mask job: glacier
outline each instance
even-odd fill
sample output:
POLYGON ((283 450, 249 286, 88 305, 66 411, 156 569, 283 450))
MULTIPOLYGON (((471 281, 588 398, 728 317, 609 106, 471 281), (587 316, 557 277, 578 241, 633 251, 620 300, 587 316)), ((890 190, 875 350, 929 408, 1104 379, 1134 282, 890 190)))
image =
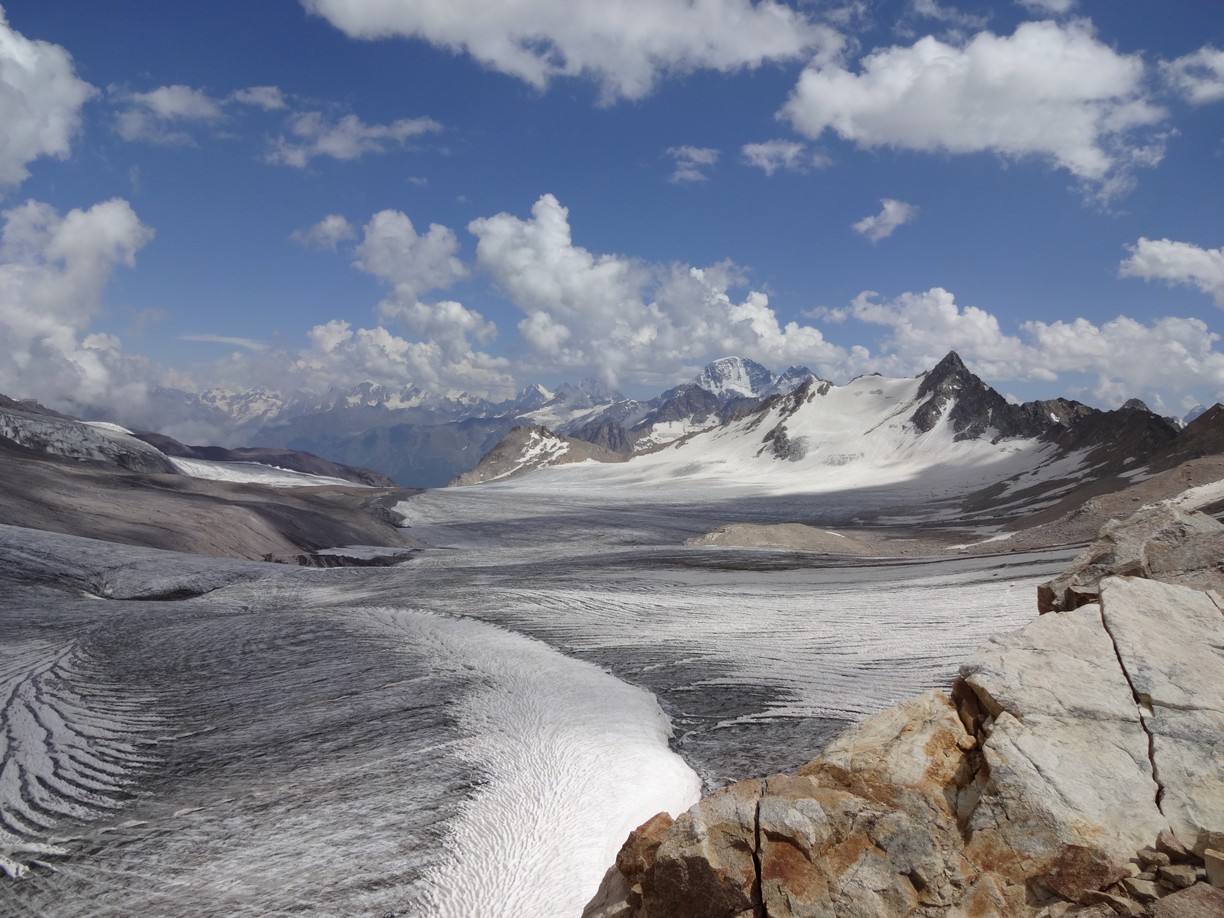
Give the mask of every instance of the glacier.
POLYGON ((602 482, 587 465, 490 485, 426 492, 399 505, 410 534, 434 546, 395 568, 307 569, 179 555, 1 526, 0 701, 4 706, 0 853, 23 879, 0 879, 0 913, 52 915, 179 915, 185 902, 199 915, 337 914, 577 916, 628 830, 659 810, 682 811, 703 787, 798 766, 843 727, 919 690, 949 683, 959 659, 985 638, 1031 619, 1034 586, 1064 568, 1073 549, 974 556, 839 559, 793 552, 683 547, 684 540, 730 522, 802 519, 834 528, 882 501, 900 514, 938 516, 941 507, 901 484, 822 494, 763 494, 730 481, 680 492, 663 473, 646 489, 602 482))

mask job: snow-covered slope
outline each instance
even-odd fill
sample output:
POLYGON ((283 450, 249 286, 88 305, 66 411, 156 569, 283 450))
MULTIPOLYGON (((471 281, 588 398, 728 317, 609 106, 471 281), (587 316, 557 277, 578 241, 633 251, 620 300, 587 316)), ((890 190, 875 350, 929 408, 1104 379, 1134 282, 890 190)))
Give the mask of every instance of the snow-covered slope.
POLYGON ((859 378, 844 386, 810 383, 755 414, 690 438, 658 452, 636 458, 624 472, 655 481, 700 480, 730 484, 751 484, 773 492, 846 490, 913 481, 932 491, 973 490, 1053 458, 1053 449, 1031 437, 992 442, 990 437, 958 440, 947 409, 930 429, 922 432, 912 417, 923 404, 919 397, 920 379, 888 379, 873 376, 859 378))
POLYGON ((1152 413, 1135 407, 1108 413, 1063 401, 1010 405, 951 354, 930 372, 910 379, 863 376, 843 386, 811 379, 792 393, 771 400, 755 412, 682 439, 656 452, 636 456, 620 467, 588 467, 545 471, 557 481, 643 488, 664 492, 740 488, 759 494, 832 493, 886 488, 906 501, 962 496, 989 488, 996 506, 1007 501, 1049 499, 1093 472, 1116 471, 1176 436, 1174 429, 1152 413))

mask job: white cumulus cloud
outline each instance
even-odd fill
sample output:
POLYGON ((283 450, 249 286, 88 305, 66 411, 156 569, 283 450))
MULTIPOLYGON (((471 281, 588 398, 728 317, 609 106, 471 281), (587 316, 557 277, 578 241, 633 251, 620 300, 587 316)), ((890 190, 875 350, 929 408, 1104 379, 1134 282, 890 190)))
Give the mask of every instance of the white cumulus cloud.
POLYGON ((918 16, 930 19, 944 23, 953 28, 972 30, 980 30, 986 26, 990 17, 966 12, 952 6, 946 6, 936 0, 912 0, 911 7, 912 12, 918 16))
POLYGON ((882 209, 880 213, 868 216, 852 225, 854 231, 866 237, 873 243, 890 236, 897 228, 916 219, 919 209, 916 205, 893 199, 881 199, 882 209))
POLYGON ((1077 0, 1018 0, 1019 5, 1031 13, 1042 16, 1063 16, 1072 11, 1077 6, 1077 0))
POLYGON ((1212 297, 1217 306, 1224 308, 1224 248, 1208 249, 1193 244, 1166 239, 1154 240, 1142 236, 1135 245, 1129 247, 1130 255, 1120 265, 1119 272, 1121 276, 1164 281, 1169 284, 1191 285, 1212 297))
POLYGON ((62 215, 49 204, 30 201, 0 214, 4 226, 0 239, 0 341, 0 390, 8 394, 29 394, 63 407, 83 407, 104 402, 135 405, 142 401, 148 385, 141 361, 124 356, 116 337, 91 331, 91 324, 103 307, 102 292, 117 267, 134 265, 136 253, 150 241, 154 233, 140 221, 126 200, 114 199, 62 215))
POLYGON ((394 147, 403 147, 412 139, 442 130, 442 125, 428 117, 402 119, 386 124, 368 124, 352 113, 334 120, 318 110, 294 114, 288 121, 288 134, 282 134, 274 141, 273 148, 266 156, 267 162, 305 168, 314 158, 325 157, 346 161, 357 159, 368 153, 384 153, 394 147))
POLYGON ((249 87, 237 90, 230 96, 233 100, 242 104, 253 106, 268 111, 282 110, 288 106, 283 93, 277 86, 267 85, 249 87))
MULTIPOLYGON (((301 350, 261 356, 260 365, 273 368, 275 376, 267 378, 270 384, 281 386, 288 380, 305 391, 324 392, 333 387, 351 387, 370 379, 386 385, 415 386, 435 394, 455 396, 464 393, 481 393, 503 398, 514 391, 513 379, 507 371, 508 360, 468 349, 457 353, 432 340, 411 340, 395 334, 384 327, 354 328, 350 322, 338 319, 312 328, 308 333, 309 346, 301 350)), ((256 368, 252 362, 244 359, 235 368, 244 384, 250 385, 256 368)))
POLYGON ((20 184, 28 175, 28 165, 41 157, 67 158, 72 140, 81 128, 81 108, 98 92, 94 87, 76 77, 71 56, 63 47, 43 41, 29 39, 12 29, 0 7, 0 158, 0 188, 20 184))
POLYGON ((959 153, 992 152, 1008 158, 1039 157, 1063 168, 1105 197, 1125 187, 1134 167, 1155 164, 1163 154, 1162 138, 1151 132, 1168 114, 1148 98, 1144 87, 1145 67, 1141 56, 1121 54, 1096 38, 1089 22, 1078 20, 1063 24, 1050 21, 1021 23, 1010 37, 982 31, 963 43, 949 44, 927 35, 912 45, 879 49, 862 58, 856 73, 837 63, 814 63, 804 71, 782 113, 803 134, 816 139, 829 130, 865 149, 884 146, 921 151, 959 153))
POLYGON ((376 310, 380 318, 398 321, 403 327, 427 340, 442 350, 449 361, 467 358, 472 352, 472 341, 488 342, 496 336, 496 326, 457 301, 424 302, 421 297, 430 291, 447 289, 467 276, 468 270, 458 255, 458 241, 452 229, 432 223, 424 234, 418 234, 409 217, 400 211, 386 210, 375 214, 364 227, 362 240, 354 251, 354 266, 379 278, 391 288, 391 293, 379 303, 376 310))
POLYGON ((1194 104, 1198 105, 1224 100, 1224 51, 1207 45, 1195 52, 1161 64, 1161 72, 1168 84, 1194 104))
POLYGON ((589 77, 600 85, 603 102, 644 97, 664 73, 710 69, 726 72, 799 57, 839 45, 840 39, 831 29, 817 24, 788 5, 770 0, 523 0, 492 4, 481 0, 419 0, 410 4, 377 0, 301 0, 307 10, 321 16, 353 38, 376 39, 397 36, 421 39, 448 50, 465 52, 484 65, 543 89, 556 77, 589 77))

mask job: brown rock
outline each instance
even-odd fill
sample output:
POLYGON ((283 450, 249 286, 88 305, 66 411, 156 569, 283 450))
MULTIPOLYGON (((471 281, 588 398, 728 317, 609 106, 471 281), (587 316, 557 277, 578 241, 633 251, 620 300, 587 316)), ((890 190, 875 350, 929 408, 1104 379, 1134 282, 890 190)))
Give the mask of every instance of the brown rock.
POLYGON ((1181 842, 1171 829, 1166 829, 1159 833, 1156 840, 1156 850, 1165 853, 1170 859, 1170 863, 1188 863, 1194 860, 1194 856, 1181 842))
POLYGON ((1193 865, 1182 864, 1180 865, 1170 865, 1159 868, 1158 875, 1162 883, 1174 889, 1183 889, 1195 884, 1197 877, 1197 871, 1193 865))
POLYGON ((1074 918, 1116 918, 1116 912, 1107 905, 1101 904, 1096 904, 1068 914, 1074 916, 1074 918))
POLYGON ((1073 901, 1081 901, 1085 894, 1099 890, 1116 882, 1125 875, 1125 868, 1096 849, 1078 845, 1062 845, 1040 882, 1061 898, 1073 901))
POLYGON ((1153 911, 1154 918, 1219 918, 1224 915, 1224 892, 1206 884, 1197 884, 1191 887, 1169 895, 1159 900, 1155 905, 1153 911))
POLYGON ((1200 830, 1197 836, 1194 846, 1194 851, 1201 852, 1209 848, 1219 851, 1224 851, 1224 832, 1205 830, 1200 830))
POLYGON ((1172 863, 1170 855, 1166 852, 1147 846, 1140 850, 1137 854, 1140 864, 1146 869, 1157 868, 1167 866, 1172 863))
POLYGON ((763 904, 768 915, 843 915, 888 917, 908 914, 921 907, 946 907, 958 901, 972 873, 961 853, 962 844, 956 818, 956 801, 960 786, 972 778, 964 747, 970 739, 952 703, 941 692, 930 692, 868 720, 829 745, 823 754, 794 775, 769 777, 759 808, 761 883, 763 904))
POLYGON ((632 831, 616 856, 616 867, 631 886, 639 884, 643 876, 653 864, 659 847, 674 821, 668 813, 660 812, 632 831))
POLYGON ((1207 880, 1213 887, 1224 888, 1224 852, 1213 849, 1205 849, 1204 858, 1207 880))
POLYGON ((1080 901, 1087 905, 1106 905, 1114 914, 1123 916, 1123 918, 1141 918, 1148 912, 1142 904, 1129 898, 1102 891, 1093 891, 1085 894, 1080 901))
POLYGON ((653 867, 643 878, 641 918, 727 918, 759 912, 761 901, 756 865, 757 809, 762 789, 760 780, 749 780, 731 785, 703 799, 679 818, 658 847, 653 867))
POLYGON ((1130 897, 1142 903, 1150 903, 1161 897, 1165 892, 1153 879, 1139 878, 1124 878, 1120 883, 1130 897))

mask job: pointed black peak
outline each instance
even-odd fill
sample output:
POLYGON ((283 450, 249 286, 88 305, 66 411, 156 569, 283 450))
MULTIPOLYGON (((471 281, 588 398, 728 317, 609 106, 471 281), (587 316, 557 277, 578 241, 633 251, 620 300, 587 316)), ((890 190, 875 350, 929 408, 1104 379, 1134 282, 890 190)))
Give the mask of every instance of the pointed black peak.
POLYGON ((969 383, 981 388, 986 388, 985 384, 969 370, 955 351, 951 351, 923 376, 923 381, 919 389, 919 398, 936 391, 952 389, 969 383))
POLYGON ((1146 412, 1150 412, 1149 407, 1141 399, 1133 398, 1127 401, 1121 406, 1121 410, 1128 411, 1132 411, 1137 410, 1146 412))
POLYGON ((950 375, 970 372, 957 352, 953 350, 948 352, 927 375, 930 376, 939 376, 946 377, 950 375))

